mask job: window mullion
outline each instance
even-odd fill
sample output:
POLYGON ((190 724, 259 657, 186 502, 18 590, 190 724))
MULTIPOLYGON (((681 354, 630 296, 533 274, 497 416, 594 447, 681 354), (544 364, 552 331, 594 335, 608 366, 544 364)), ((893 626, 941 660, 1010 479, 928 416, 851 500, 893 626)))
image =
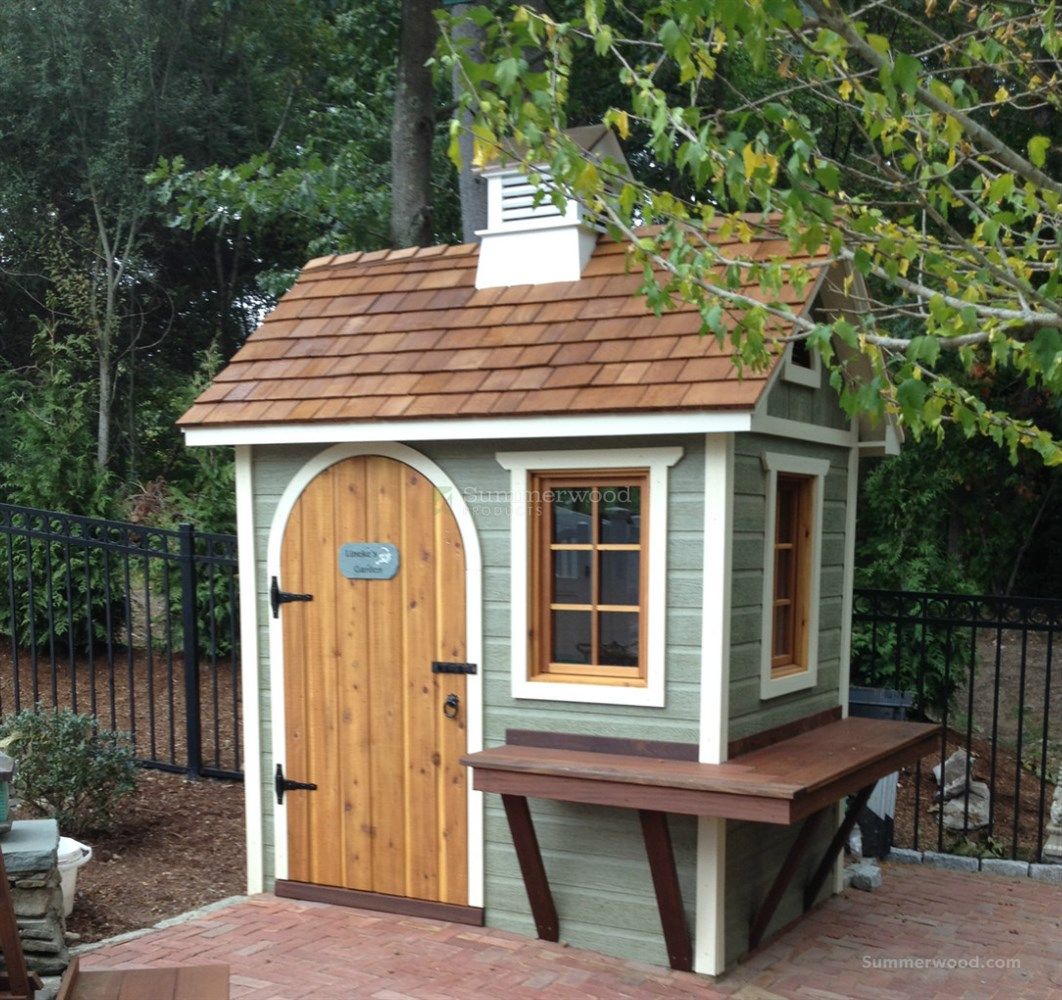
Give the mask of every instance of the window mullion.
POLYGON ((591 587, 590 593, 591 611, 591 650, 590 663, 596 666, 599 662, 600 614, 598 607, 600 600, 599 588, 600 584, 600 552, 598 548, 600 540, 599 527, 599 497, 591 494, 591 587))

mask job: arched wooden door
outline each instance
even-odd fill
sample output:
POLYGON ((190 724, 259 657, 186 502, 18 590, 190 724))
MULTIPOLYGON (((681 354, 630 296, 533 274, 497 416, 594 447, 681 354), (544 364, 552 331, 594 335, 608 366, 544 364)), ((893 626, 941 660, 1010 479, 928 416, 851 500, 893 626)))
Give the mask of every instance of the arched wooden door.
POLYGON ((459 664, 466 658, 465 559, 459 529, 449 505, 430 481, 403 462, 380 456, 357 456, 338 461, 313 479, 295 504, 283 535, 279 585, 283 592, 313 595, 311 601, 280 604, 284 658, 285 744, 282 762, 286 780, 316 783, 317 789, 286 791, 288 881, 462 905, 468 904, 466 775, 458 760, 465 751, 465 675, 433 671, 433 663, 459 664), (398 570, 392 578, 349 578, 350 561, 340 568, 340 549, 354 544, 391 543, 397 551, 398 570))

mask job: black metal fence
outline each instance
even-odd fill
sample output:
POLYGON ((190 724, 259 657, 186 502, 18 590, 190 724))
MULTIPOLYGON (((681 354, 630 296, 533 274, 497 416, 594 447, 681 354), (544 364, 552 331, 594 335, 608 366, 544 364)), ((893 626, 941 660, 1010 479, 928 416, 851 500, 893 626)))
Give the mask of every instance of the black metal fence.
POLYGON ((241 778, 237 549, 235 536, 200 532, 185 523, 174 531, 0 503, 0 641, 0 684, 0 715, 39 705, 95 714, 104 725, 129 733, 142 764, 193 776, 241 778))
POLYGON ((903 691, 910 696, 915 716, 943 724, 940 750, 901 776, 896 819, 896 845, 910 848, 1040 860, 1045 838, 1044 827, 1062 757, 1062 686, 1055 647, 1062 632, 1062 600, 863 590, 854 594, 852 684, 903 691), (959 792, 943 802, 933 770, 960 749, 967 751, 967 762, 957 761, 959 792))

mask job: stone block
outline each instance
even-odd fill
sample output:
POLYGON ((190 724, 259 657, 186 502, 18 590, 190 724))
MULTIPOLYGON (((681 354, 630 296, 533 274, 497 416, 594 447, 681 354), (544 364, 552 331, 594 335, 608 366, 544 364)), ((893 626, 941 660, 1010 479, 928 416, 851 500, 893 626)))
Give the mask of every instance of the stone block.
POLYGON ((975 857, 969 857, 958 855, 926 851, 923 855, 923 863, 939 868, 950 870, 976 872, 979 868, 979 859, 975 857))
POLYGON ((65 951, 65 945, 57 941, 31 940, 23 940, 22 944, 23 950, 26 955, 59 955, 65 951))
POLYGON ((38 820, 19 820, 14 822, 10 831, 0 839, 5 867, 9 876, 27 872, 39 873, 48 872, 56 868, 59 833, 56 821, 51 819, 38 820))
POLYGON ((29 890, 13 889, 11 894, 15 913, 17 918, 42 918, 55 909, 55 891, 51 889, 33 889, 29 890))
POLYGON ((981 864, 981 870, 987 873, 1003 875, 1020 878, 1026 878, 1029 874, 1029 863, 1018 860, 992 858, 983 858, 981 864))
POLYGON ((882 886, 882 876, 880 868, 876 865, 867 862, 864 862, 851 866, 846 870, 846 874, 849 878, 851 887, 861 891, 872 891, 882 886))
POLYGON ((921 864, 923 860, 923 852, 909 849, 892 847, 885 860, 903 864, 921 864))
POLYGON ((23 940, 31 939, 40 940, 55 940, 57 936, 57 925, 55 920, 24 920, 17 925, 20 936, 23 940))
POLYGON ((1029 877, 1038 881, 1062 885, 1062 865, 1048 864, 1029 864, 1029 877))

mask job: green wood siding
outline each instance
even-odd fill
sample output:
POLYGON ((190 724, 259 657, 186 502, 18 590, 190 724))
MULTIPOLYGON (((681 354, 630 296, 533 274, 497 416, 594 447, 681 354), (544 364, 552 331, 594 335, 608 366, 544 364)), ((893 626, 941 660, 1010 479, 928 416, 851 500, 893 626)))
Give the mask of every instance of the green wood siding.
MULTIPOLYGON (((815 444, 815 428, 809 425, 807 441, 753 434, 736 434, 734 452, 734 522, 732 544, 732 586, 729 706, 729 739, 740 738, 838 704, 839 696, 849 449, 815 444), (825 481, 821 551, 818 666, 817 685, 812 689, 761 701, 760 695, 767 476, 760 460, 765 451, 829 460, 831 466, 825 481)), ((747 950, 750 923, 781 865, 798 829, 730 821, 727 826, 725 951, 728 965, 747 950)), ((830 386, 815 390, 777 380, 768 399, 767 414, 836 429, 847 429, 847 421, 830 386)), ((831 821, 822 823, 798 873, 778 908, 769 932, 779 929, 802 913, 802 886, 825 849, 836 825, 831 821)), ((824 895, 832 891, 832 877, 823 888, 824 895)))
MULTIPOLYGON (((486 747, 503 743, 506 727, 537 728, 590 734, 698 742, 703 542, 704 447, 701 435, 652 440, 652 446, 682 445, 685 455, 669 472, 666 708, 639 708, 511 699, 509 654, 511 646, 508 507, 502 498, 510 488, 510 474, 494 460, 496 451, 616 448, 644 446, 646 440, 455 442, 412 445, 443 468, 467 502, 476 524, 483 557, 483 618, 484 734, 486 747)), ((531 803, 545 862, 554 887, 563 941, 611 954, 666 965, 667 960, 637 818, 632 812, 535 800, 531 803)), ((266 885, 270 885, 273 868, 272 791, 269 780, 274 765, 271 746, 266 555, 270 524, 282 491, 301 466, 322 448, 318 446, 272 446, 253 449, 259 607, 263 777, 263 817, 266 885)), ((487 795, 485 825, 486 912, 490 925, 530 935, 535 931, 498 796, 487 795)), ((693 925, 696 824, 690 817, 669 817, 691 930, 693 925)))
POLYGON ((785 381, 779 374, 771 388, 767 403, 767 415, 835 429, 847 430, 849 426, 848 418, 839 404, 836 392, 829 384, 827 376, 824 371, 822 385, 817 389, 785 381))

